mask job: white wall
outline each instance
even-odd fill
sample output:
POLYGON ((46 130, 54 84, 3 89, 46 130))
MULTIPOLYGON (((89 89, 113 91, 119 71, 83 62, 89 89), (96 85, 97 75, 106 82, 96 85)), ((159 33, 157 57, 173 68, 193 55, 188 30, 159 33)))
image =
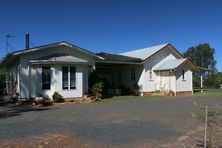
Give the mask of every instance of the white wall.
MULTIPOLYGON (((165 50, 162 50, 150 59, 144 63, 144 72, 143 72, 141 80, 143 79, 143 81, 141 81, 142 86, 143 90, 141 91, 146 92, 151 92, 155 91, 155 85, 157 85, 159 84, 161 80, 159 75, 158 73, 160 72, 153 72, 153 80, 150 80, 149 78, 149 74, 150 68, 154 69, 165 62, 172 59, 177 59, 178 57, 172 50, 168 49, 163 49, 165 50)), ((173 80, 173 75, 172 78, 173 80)))
POLYGON ((42 95, 49 98, 52 98, 53 93, 56 91, 57 91, 65 98, 71 98, 82 97, 83 95, 83 76, 84 71, 83 71, 86 66, 82 65, 63 65, 66 66, 72 66, 76 67, 76 89, 67 90, 63 90, 62 87, 62 65, 49 65, 51 68, 51 89, 49 90, 42 90, 42 67, 43 66, 39 65, 37 66, 32 66, 32 77, 30 86, 31 90, 31 97, 33 98, 37 96, 42 95))
POLYGON ((177 81, 176 79, 177 92, 189 91, 193 91, 192 80, 192 72, 189 67, 188 65, 183 65, 177 69, 176 72, 176 77, 177 81), (185 72, 185 80, 182 79, 182 70, 186 71, 185 72))
MULTIPOLYGON (((20 60, 20 93, 21 93, 20 97, 23 98, 27 98, 36 96, 37 94, 42 92, 41 90, 41 86, 39 86, 41 83, 41 67, 35 67, 35 66, 31 68, 30 67, 28 62, 31 60, 43 57, 51 54, 58 53, 66 53, 66 54, 86 60, 93 65, 95 65, 95 59, 92 57, 81 52, 66 46, 60 46, 58 47, 50 48, 43 50, 38 51, 24 54, 25 55, 21 55, 20 60), (28 74, 32 72, 32 76, 28 74), (32 84, 36 84, 37 88, 32 84), (34 76, 37 75, 37 77, 34 76)), ((76 90, 72 92, 73 91, 62 91, 60 85, 60 80, 62 79, 61 74, 61 67, 55 66, 52 65, 51 72, 52 70, 52 86, 51 91, 43 91, 43 94, 48 95, 50 98, 55 90, 57 91, 61 91, 61 93, 65 98, 68 97, 82 97, 83 95, 83 72, 85 77, 89 78, 88 77, 87 67, 78 65, 77 66, 76 70, 77 74, 76 80, 78 81, 77 83, 79 88, 76 90), (55 81, 59 81, 59 85, 55 84, 58 83, 55 81)), ((86 92, 86 88, 84 88, 84 92, 86 92)), ((84 81, 87 83, 88 81, 89 80, 84 81)))

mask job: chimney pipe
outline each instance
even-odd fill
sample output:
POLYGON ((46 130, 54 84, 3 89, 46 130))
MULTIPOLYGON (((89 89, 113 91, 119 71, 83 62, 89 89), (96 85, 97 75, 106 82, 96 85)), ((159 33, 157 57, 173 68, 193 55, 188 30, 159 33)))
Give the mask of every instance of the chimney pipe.
POLYGON ((25 42, 26 46, 26 49, 29 49, 29 41, 30 43, 29 39, 30 40, 28 31, 25 35, 26 39, 26 44, 25 42))

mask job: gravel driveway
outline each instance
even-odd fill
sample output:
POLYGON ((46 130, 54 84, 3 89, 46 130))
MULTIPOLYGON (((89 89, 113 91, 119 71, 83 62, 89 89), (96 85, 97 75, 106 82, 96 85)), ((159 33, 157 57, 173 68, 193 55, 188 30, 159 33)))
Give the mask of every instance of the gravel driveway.
POLYGON ((131 100, 124 102, 120 102, 96 104, 96 103, 85 105, 56 105, 48 107, 25 107, 9 105, 5 106, 4 105, 0 106, 0 142, 30 137, 40 137, 46 134, 53 134, 64 133, 83 138, 99 143, 113 146, 131 144, 136 144, 146 140, 162 142, 170 141, 183 135, 192 130, 196 129, 201 124, 191 118, 191 113, 193 109, 192 99, 199 103, 207 103, 215 105, 216 104, 222 106, 222 97, 182 97, 178 98, 162 97, 163 98, 131 100))

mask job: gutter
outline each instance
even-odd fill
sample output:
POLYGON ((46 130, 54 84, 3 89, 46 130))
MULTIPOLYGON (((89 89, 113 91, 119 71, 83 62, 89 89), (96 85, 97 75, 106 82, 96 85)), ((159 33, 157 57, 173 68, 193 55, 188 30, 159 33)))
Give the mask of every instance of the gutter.
POLYGON ((96 63, 105 63, 110 64, 108 63, 113 64, 130 64, 139 65, 143 65, 143 63, 133 62, 129 62, 115 61, 100 61, 96 63))

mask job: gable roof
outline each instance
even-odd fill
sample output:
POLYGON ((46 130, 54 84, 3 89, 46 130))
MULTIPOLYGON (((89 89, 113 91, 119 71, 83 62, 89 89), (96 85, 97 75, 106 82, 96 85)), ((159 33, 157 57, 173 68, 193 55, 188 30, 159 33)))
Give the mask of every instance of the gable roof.
POLYGON ((2 62, 1 61, 0 67, 4 67, 10 60, 13 60, 13 58, 16 58, 23 54, 36 51, 43 50, 47 48, 59 46, 66 46, 74 49, 91 56, 96 58, 100 60, 103 60, 103 58, 99 56, 92 52, 78 46, 72 44, 65 41, 60 41, 62 42, 58 42, 50 44, 39 46, 34 47, 32 48, 19 50, 12 52, 7 55, 6 56, 2 62))
POLYGON ((199 68, 196 66, 186 58, 181 58, 183 59, 175 59, 169 60, 160 65, 153 70, 156 71, 161 71, 170 70, 174 70, 181 66, 182 65, 186 63, 187 64, 194 70, 197 71, 199 71, 199 68))
POLYGON ((164 49, 167 49, 164 47, 169 47, 169 49, 170 49, 175 53, 181 58, 184 58, 184 56, 174 47, 169 43, 165 43, 167 44, 163 44, 150 47, 146 48, 139 49, 130 51, 128 52, 120 53, 120 55, 130 56, 131 57, 140 58, 144 61, 148 59, 157 53, 164 49))
POLYGON ((26 49, 15 51, 9 54, 12 55, 20 55, 26 53, 40 50, 52 47, 60 46, 62 45, 70 47, 84 53, 100 59, 104 59, 103 58, 99 56, 92 52, 80 47, 73 44, 69 43, 65 41, 60 41, 62 42, 58 42, 54 43, 41 46, 34 47, 32 48, 26 49))
POLYGON ((165 43, 167 44, 163 44, 150 47, 146 48, 139 49, 130 51, 128 52, 120 53, 120 55, 122 55, 132 57, 139 58, 143 60, 144 60, 149 57, 155 53, 169 44, 170 43, 165 43))
POLYGON ((184 59, 173 59, 165 62, 153 70, 161 71, 166 70, 170 70, 175 69, 187 60, 188 59, 186 59, 182 58, 184 59))

